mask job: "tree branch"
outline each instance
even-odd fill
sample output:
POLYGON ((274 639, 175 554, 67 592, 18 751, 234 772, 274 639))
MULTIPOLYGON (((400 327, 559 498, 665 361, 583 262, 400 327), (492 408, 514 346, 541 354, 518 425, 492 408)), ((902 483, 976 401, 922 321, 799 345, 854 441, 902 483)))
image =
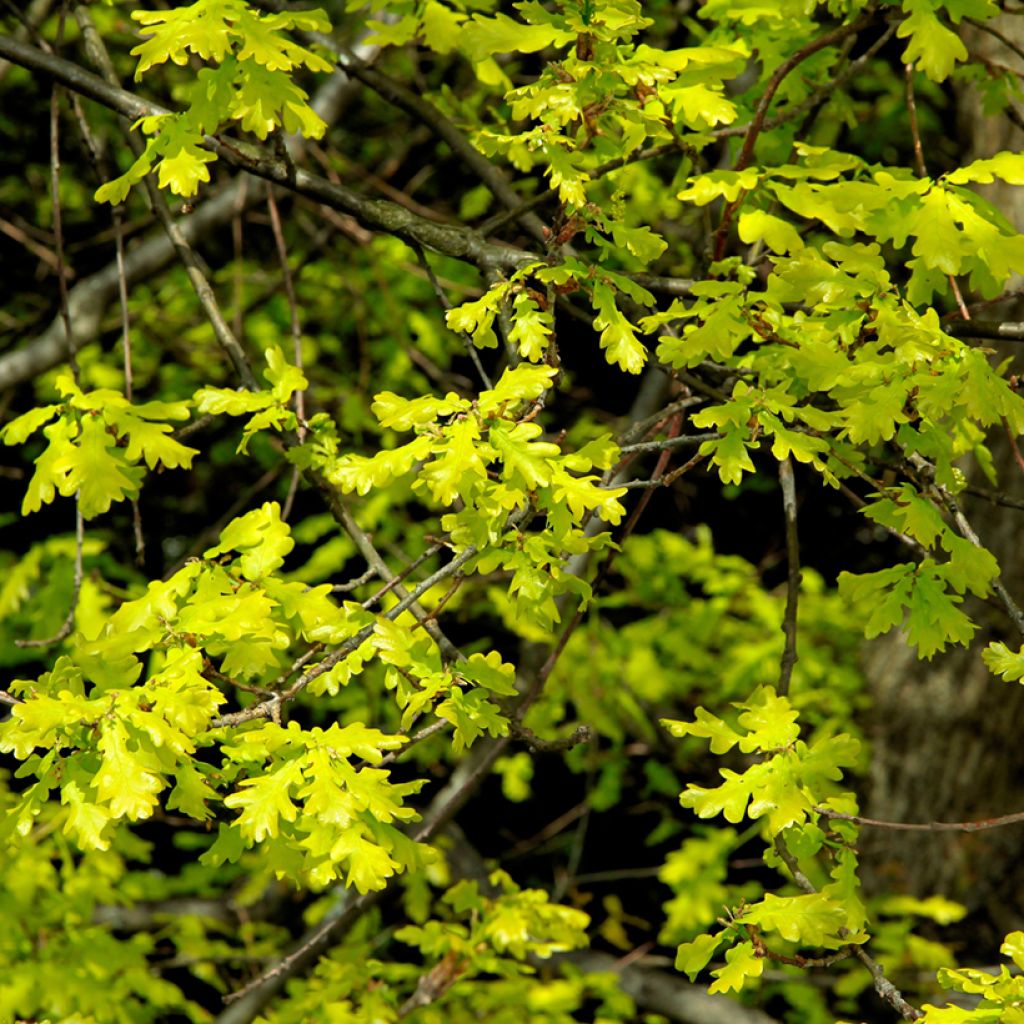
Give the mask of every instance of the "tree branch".
MULTIPOLYGON (((867 952, 860 944, 851 944, 848 948, 865 965, 872 977, 876 991, 882 999, 895 1009, 905 1020, 916 1020, 923 1016, 921 1011, 905 1000, 900 991, 889 981, 880 965, 867 952)), ((809 894, 815 894, 818 890, 800 868, 797 860, 780 834, 775 837, 774 846, 799 888, 809 894)))
POLYGON ((1017 812, 993 818, 962 822, 942 822, 912 823, 887 821, 847 814, 818 806, 814 811, 827 819, 849 821, 861 826, 882 828, 903 831, 944 832, 975 832, 1024 823, 1024 812, 1017 812))
MULTIPOLYGON (((470 262, 486 271, 513 270, 541 260, 541 256, 508 246, 491 243, 469 228, 434 223, 388 200, 369 199, 352 190, 301 169, 296 169, 284 161, 251 144, 216 136, 206 138, 207 145, 228 164, 251 173, 332 208, 351 215, 365 227, 391 234, 410 244, 418 244, 433 251, 470 262)), ((133 120, 143 116, 169 113, 164 107, 143 100, 127 91, 111 85, 77 65, 7 37, 0 36, 0 57, 47 76, 133 120)))
POLYGON ((788 569, 787 574, 787 596, 783 627, 785 642, 781 663, 778 694, 784 696, 788 695, 793 669, 798 658, 797 647, 797 622, 799 594, 801 579, 797 525, 797 503, 791 458, 787 457, 779 462, 779 478, 782 491, 784 511, 788 569))
MULTIPOLYGON (((304 674, 287 690, 267 700, 243 710, 220 716, 211 722, 211 728, 231 727, 259 718, 269 718, 276 714, 284 703, 291 701, 313 681, 355 650, 374 633, 374 624, 370 624, 359 631, 317 665, 304 674)), ((477 547, 470 546, 422 582, 402 600, 383 614, 386 619, 395 619, 412 606, 424 594, 439 582, 454 575, 477 554, 477 547)))
MULTIPOLYGON (((836 43, 868 26, 876 18, 873 9, 856 21, 839 27, 817 38, 793 54, 776 69, 769 80, 755 110, 754 116, 746 133, 741 150, 732 169, 737 172, 747 168, 752 158, 756 142, 764 126, 767 113, 778 89, 791 71, 806 59, 821 50, 836 43)), ((742 193, 737 199, 725 207, 714 241, 714 257, 717 261, 723 258, 726 239, 734 214, 745 198, 742 193)))

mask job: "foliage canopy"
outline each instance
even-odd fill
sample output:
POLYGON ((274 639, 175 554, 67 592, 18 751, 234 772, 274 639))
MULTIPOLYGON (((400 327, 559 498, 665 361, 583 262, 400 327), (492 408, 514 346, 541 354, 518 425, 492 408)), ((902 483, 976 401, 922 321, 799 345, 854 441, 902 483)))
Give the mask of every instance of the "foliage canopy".
POLYGON ((992 0, 706 0, 701 4, 621 0, 350 0, 313 11, 272 0, 206 0, 174 5, 35 3, 2 22, 3 121, 27 170, 0 183, 11 231, 50 266, 45 292, 11 264, 10 345, 0 356, 9 475, 0 605, 3 723, 0 1019, 71 1021, 622 1021, 701 1020, 719 993, 732 1020, 867 1017, 951 1024, 1020 1019, 1024 933, 1011 931, 1000 949, 1019 971, 958 964, 941 931, 965 912, 948 898, 862 890, 858 778, 870 761, 858 643, 898 629, 923 660, 976 640, 984 600, 1001 616, 978 650, 998 687, 1024 682, 1024 617, 963 507, 978 490, 1005 504, 993 439, 1024 434, 1024 398, 990 340, 1014 331, 971 315, 1004 295, 1024 268, 1024 239, 984 186, 1024 184, 1024 155, 1008 150, 973 159, 944 134, 955 92, 979 90, 988 118, 1019 118, 1020 74, 971 50, 1002 12, 992 0), (642 985, 594 945, 675 956, 642 985), (615 882, 640 878, 647 892, 627 906, 615 882))

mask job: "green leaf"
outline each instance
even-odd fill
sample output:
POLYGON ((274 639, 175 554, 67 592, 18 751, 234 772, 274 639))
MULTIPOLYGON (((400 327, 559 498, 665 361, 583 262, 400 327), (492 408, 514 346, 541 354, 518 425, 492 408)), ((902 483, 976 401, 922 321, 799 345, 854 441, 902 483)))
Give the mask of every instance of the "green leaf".
POLYGON ((615 292, 607 285, 599 283, 594 286, 592 300, 598 314, 594 320, 594 328, 600 331, 600 347, 606 351, 608 360, 617 365, 627 373, 639 374, 647 360, 647 353, 637 336, 636 330, 618 309, 615 300, 615 292))
POLYGON ((44 424, 50 421, 59 411, 60 406, 54 405, 35 407, 7 424, 0 431, 0 441, 7 445, 21 444, 44 424))
POLYGON ((522 364, 504 371, 492 390, 482 392, 477 403, 480 413, 485 416, 497 414, 504 415, 506 408, 518 402, 532 401, 538 398, 548 390, 558 372, 556 368, 545 365, 522 364))
POLYGON ((138 496, 142 475, 141 468, 130 465, 99 417, 85 416, 80 420, 78 436, 57 455, 53 465, 54 475, 59 478, 58 489, 63 496, 71 496, 78 490, 81 511, 84 519, 91 519, 107 511, 114 502, 138 496))
POLYGON ((672 736, 680 737, 688 735, 710 739, 710 751, 717 755, 727 753, 742 737, 727 724, 700 706, 695 711, 695 722, 684 722, 666 719, 660 721, 672 736))
POLYGON ((61 802, 69 808, 63 831, 74 839, 83 850, 105 850, 109 848, 109 841, 103 837, 103 831, 113 815, 110 811, 88 800, 76 782, 72 781, 65 784, 61 790, 61 802))
POLYGON ((725 952, 726 965, 712 972, 716 980, 708 988, 709 994, 724 993, 740 990, 748 979, 760 977, 763 972, 765 963, 764 958, 758 957, 751 942, 747 941, 736 944, 725 952))
POLYGON ((553 469, 552 460, 561 454, 558 446, 549 442, 539 442, 532 440, 543 433, 541 426, 535 422, 513 424, 510 428, 497 424, 491 428, 488 436, 503 464, 502 477, 511 483, 530 491, 547 484, 551 481, 553 469))
POLYGON ((777 696, 772 686, 759 687, 748 701, 733 705, 742 710, 738 720, 748 733, 739 739, 740 750, 747 753, 759 750, 765 752, 789 746, 799 736, 798 714, 786 697, 777 696))
POLYGON ((484 449, 480 444, 481 436, 480 425, 475 418, 458 419, 445 430, 445 442, 440 448, 441 454, 426 465, 420 473, 416 486, 430 491, 436 501, 443 505, 451 505, 457 498, 469 492, 476 483, 487 479, 487 460, 484 449))
POLYGON ((550 46, 565 46, 574 39, 573 33, 549 24, 529 25, 514 21, 506 15, 500 13, 493 17, 477 14, 461 26, 457 47, 473 62, 479 62, 494 55, 512 52, 532 53, 550 46))
POLYGON ((849 940, 840 933, 846 925, 846 912, 823 893, 803 894, 790 897, 779 897, 769 892, 761 902, 745 909, 742 920, 748 921, 768 931, 775 931, 784 939, 804 945, 826 948, 837 948, 849 940))
POLYGON ((982 653, 983 661, 992 673, 1009 682, 1020 681, 1024 680, 1024 647, 1016 652, 1011 651, 1003 642, 992 642, 982 653))
POLYGON ((434 422, 440 418, 450 416, 455 413, 468 411, 471 403, 450 391, 443 399, 430 396, 424 396, 411 400, 405 399, 391 392, 382 392, 375 395, 371 408, 382 427, 403 431, 407 431, 434 422))
POLYGON ((368 837, 368 830, 360 822, 351 827, 344 829, 331 846, 331 859, 347 861, 346 885, 353 886, 361 893, 382 890, 387 884, 387 879, 394 875, 399 866, 386 850, 368 837))
POLYGON ((509 332, 509 341, 516 346, 524 359, 538 361, 543 359, 548 347, 553 331, 553 318, 550 312, 541 310, 535 301, 524 291, 517 295, 513 304, 512 319, 512 326, 509 332))
POLYGON ((734 202, 742 192, 751 190, 757 186, 760 176, 757 168, 747 168, 742 171, 715 171, 690 179, 689 187, 678 194, 677 198, 685 202, 691 202, 699 206, 704 206, 719 198, 724 198, 726 202, 734 202))
POLYGON ((281 510, 278 502, 267 502, 260 507, 234 519, 222 530, 219 544, 206 550, 203 557, 210 559, 227 552, 236 551, 240 554, 239 567, 241 573, 247 580, 257 580, 274 572, 284 563, 284 557, 295 547, 288 526, 281 518, 281 510))
POLYGON ((910 40, 901 58, 904 63, 914 63, 918 70, 924 71, 934 82, 944 81, 952 72, 957 61, 965 61, 968 56, 967 49, 957 35, 939 21, 935 11, 938 5, 930 0, 903 0, 902 8, 910 16, 901 22, 897 30, 898 37, 910 40))
POLYGON ((225 797, 224 804, 232 808, 240 808, 241 812, 235 823, 242 837, 250 843, 260 842, 269 837, 276 837, 279 833, 281 820, 292 822, 296 819, 297 809, 290 795, 291 788, 299 783, 302 777, 302 765, 297 759, 285 762, 275 770, 255 778, 244 779, 239 782, 239 790, 225 797))
POLYGON ((748 244, 763 239, 771 251, 777 254, 783 254, 797 251, 803 247, 804 243, 794 226, 778 217, 760 210, 751 210, 741 213, 738 224, 738 231, 741 239, 748 244))
POLYGON ((471 654, 468 660, 458 666, 459 674, 497 694, 504 696, 514 696, 517 692, 515 684, 515 667, 503 661, 497 652, 492 651, 485 655, 478 653, 471 654))
POLYGON ((697 976, 707 965, 723 940, 721 934, 713 935, 701 934, 693 941, 679 944, 675 959, 675 969, 688 975, 690 981, 694 982, 697 976))
POLYGON ((164 789, 165 783, 160 777, 147 769, 148 758, 137 748, 133 751, 129 750, 127 733, 123 724, 115 720, 105 722, 97 746, 102 755, 102 765, 93 780, 99 800, 108 805, 112 816, 137 820, 149 817, 157 807, 157 794, 164 789))

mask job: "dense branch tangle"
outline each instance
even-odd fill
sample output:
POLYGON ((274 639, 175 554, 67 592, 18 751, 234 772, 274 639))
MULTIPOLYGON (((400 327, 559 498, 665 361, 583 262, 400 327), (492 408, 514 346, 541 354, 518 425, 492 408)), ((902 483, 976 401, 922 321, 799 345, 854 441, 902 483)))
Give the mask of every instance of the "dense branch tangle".
MULTIPOLYGON (((59 403, 19 411, 2 440, 17 445, 42 432, 44 451, 27 470, 25 513, 74 494, 82 523, 138 497, 146 471, 190 469, 216 491, 227 462, 207 433, 234 416, 262 474, 207 542, 167 546, 167 565, 118 589, 101 582, 104 565, 78 530, 74 592, 83 632, 58 631, 61 657, 0 693, 11 713, 0 740, 39 785, 9 794, 23 855, 45 862, 57 834, 89 858, 129 856, 130 825, 148 818, 195 831, 209 887, 272 888, 275 874, 305 887, 315 916, 291 946, 257 920, 249 978, 234 973, 222 1024, 277 1011, 314 1017, 327 999, 398 1020, 429 1011, 478 1020, 520 1005, 545 1014, 546 985, 523 970, 586 941, 585 878, 623 881, 621 872, 579 871, 591 823, 640 766, 663 840, 674 826, 679 786, 684 807, 749 828, 688 834, 658 872, 673 894, 661 939, 692 978, 710 966, 713 993, 751 986, 769 965, 815 971, 859 969, 896 1014, 920 1014, 866 948, 875 926, 858 892, 857 827, 883 824, 860 814, 842 774, 859 765, 846 638, 852 619, 872 636, 900 625, 923 657, 970 639, 977 626, 960 606, 965 595, 996 596, 1019 629, 1020 607, 960 505, 962 458, 986 453, 985 430, 1024 427, 1022 400, 967 337, 1013 336, 1019 325, 969 321, 943 331, 936 309, 977 284, 987 302, 1024 263, 1019 242, 999 216, 965 197, 972 182, 1024 179, 1021 157, 977 161, 933 181, 842 151, 818 120, 899 36, 916 143, 928 130, 913 74, 943 81, 961 56, 944 7, 855 5, 839 24, 784 6, 755 18, 708 4, 702 45, 659 49, 686 29, 672 20, 652 27, 638 5, 592 1, 469 15, 454 4, 392 5, 380 39, 434 52, 408 81, 348 54, 316 15, 268 0, 264 19, 234 0, 145 14, 139 69, 205 60, 200 88, 178 115, 119 87, 99 44, 101 78, 39 45, 0 34, 0 56, 144 126, 148 156, 99 193, 120 200, 152 169, 190 202, 211 161, 269 183, 210 198, 179 225, 148 177, 145 184, 235 376, 197 358, 164 403, 106 389, 93 363, 80 378, 57 377, 59 403), (284 129, 319 130, 288 72, 330 72, 314 43, 388 105, 390 122, 455 154, 440 170, 482 229, 433 208, 415 190, 432 166, 397 188, 384 167, 365 177, 391 198, 373 199, 334 179, 330 146, 316 152, 324 177, 279 143, 284 129), (433 841, 495 771, 511 801, 558 756, 587 779, 588 794, 507 857, 558 838, 577 819, 552 895, 473 864, 442 898, 429 887, 433 841), (310 296, 334 271, 309 258, 308 204, 353 218, 366 248, 395 239, 412 249, 410 284, 393 271, 394 251, 345 288, 377 288, 398 333, 417 323, 416 361, 437 388, 424 395, 398 371, 403 346, 359 335, 357 371, 308 357, 304 324, 342 333, 346 309, 310 296), (271 294, 284 282, 286 317, 259 312, 253 335, 290 338, 253 359, 245 309, 225 314, 199 250, 204 231, 232 216, 240 255, 244 205, 266 195, 274 253, 271 294), (916 558, 869 573, 841 572, 838 596, 815 573, 800 544, 815 529, 797 488, 815 477, 851 496, 871 522, 909 545, 916 558), (695 494, 728 520, 716 483, 746 502, 751 478, 779 491, 761 563, 787 562, 786 587, 766 591, 749 562, 715 555, 707 529, 689 530, 695 494), (573 416, 602 384, 598 360, 640 381, 628 415, 573 416), (784 881, 733 884, 729 858, 759 837, 784 881), (291 575, 282 568, 297 543, 315 549, 328 535, 343 548, 291 575), (385 913, 416 922, 371 938, 361 925, 386 894, 385 913), (695 770, 691 739, 706 740, 738 770, 695 770), (418 826, 411 798, 428 779, 441 785, 418 826), (292 466, 286 500, 248 508, 292 466), (196 33, 195 9, 229 16, 196 33), (389 947, 399 941, 416 950, 416 971, 389 947), (170 423, 201 417, 173 437, 170 423)), ((0 385, 26 381, 98 335, 104 305, 120 290, 127 338, 132 284, 166 263, 169 247, 147 242, 67 294, 61 325, 0 360, 0 385)), ((559 996, 574 1012, 603 997, 617 1020, 634 1014, 599 978, 565 976, 559 996)), ((687 1019, 685 1001, 625 964, 622 983, 651 1007, 687 1019)), ((626 948, 643 921, 609 898, 601 934, 626 948)), ((2 600, 22 602, 50 556, 34 548, 2 600)), ((1024 677, 1024 654, 993 642, 985 662, 1010 682, 1024 677)), ((40 1018, 56 1012, 40 1003, 17 1013, 40 1018)))

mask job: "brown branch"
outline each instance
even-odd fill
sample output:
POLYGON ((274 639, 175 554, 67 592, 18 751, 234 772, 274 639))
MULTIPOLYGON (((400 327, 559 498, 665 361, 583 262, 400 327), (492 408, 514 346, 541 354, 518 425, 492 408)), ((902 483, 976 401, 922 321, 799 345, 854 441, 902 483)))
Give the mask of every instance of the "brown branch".
POLYGON ((985 32, 992 36, 1001 42, 1010 50, 1024 61, 1024 49, 1010 38, 990 24, 975 19, 971 17, 965 17, 963 20, 980 30, 985 32))
POLYGON ((981 498, 993 504, 1020 510, 1024 510, 1024 500, 1013 498, 1001 492, 996 492, 968 485, 963 488, 964 492, 981 498))
POLYGON ((337 584, 332 587, 332 593, 349 593, 364 585, 377 576, 375 568, 369 567, 365 572, 343 584, 337 584))
MULTIPOLYGON (((301 169, 294 169, 287 163, 255 145, 219 137, 207 137, 206 144, 228 164, 285 187, 301 195, 353 216, 366 227, 388 233, 410 243, 415 242, 433 251, 470 262, 485 270, 513 269, 541 260, 541 256, 508 246, 488 242, 475 232, 463 226, 435 224, 387 200, 369 199, 352 190, 301 169)), ((169 113, 166 109, 110 84, 73 63, 50 55, 5 36, 0 36, 0 56, 38 73, 45 75, 133 120, 153 114, 169 113)))
POLYGON ((917 823, 898 822, 881 820, 844 813, 818 806, 814 811, 827 819, 848 821, 861 826, 883 828, 902 831, 939 832, 975 832, 1024 823, 1024 812, 1017 812, 997 817, 965 822, 939 822, 917 823))
MULTIPOLYGON (((881 966, 867 952, 860 944, 852 944, 847 947, 861 961, 871 974, 876 992, 906 1020, 916 1020, 923 1016, 922 1012, 907 1001, 900 992, 885 975, 881 966)), ((809 894, 817 894, 817 889, 800 868, 796 858, 789 849, 782 835, 776 835, 774 842, 775 848, 799 888, 809 894)))
MULTIPOLYGON (((304 38, 325 48, 333 55, 340 69, 365 83, 388 102, 417 118, 450 147, 453 152, 504 206, 515 213, 518 220, 536 242, 545 243, 544 226, 538 217, 528 210, 521 210, 522 199, 511 187, 501 170, 473 145, 462 131, 439 109, 427 100, 340 47, 330 36, 313 32, 296 32, 297 37, 304 38)), ((279 0, 252 0, 255 6, 275 12, 283 10, 286 6, 279 0)))
MULTIPOLYGON (((874 21, 875 13, 872 9, 856 21, 839 27, 812 41, 792 55, 777 68, 769 80, 756 108, 733 169, 738 172, 746 168, 751 161, 756 142, 764 127, 766 115, 776 93, 783 81, 794 68, 817 52, 842 40, 860 31, 874 21)), ((714 241, 713 249, 715 261, 723 258, 726 240, 731 223, 736 211, 745 199, 742 193, 736 200, 725 207, 714 241)))
POLYGON ((1002 340, 1017 342, 1024 341, 1024 322, 1008 321, 986 321, 973 319, 965 321, 961 320, 944 325, 943 329, 954 337, 1002 340))

